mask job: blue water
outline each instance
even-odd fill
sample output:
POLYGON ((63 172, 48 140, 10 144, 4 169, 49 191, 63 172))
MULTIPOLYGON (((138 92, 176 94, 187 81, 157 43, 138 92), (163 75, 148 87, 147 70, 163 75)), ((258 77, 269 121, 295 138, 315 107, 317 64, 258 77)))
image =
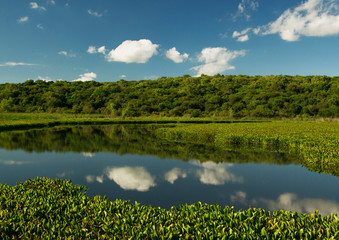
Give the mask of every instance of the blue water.
POLYGON ((188 145, 160 142, 151 138, 143 138, 144 131, 139 131, 138 127, 130 129, 126 127, 110 129, 107 125, 101 132, 99 128, 55 129, 39 141, 37 136, 46 134, 45 130, 35 130, 26 135, 13 132, 13 137, 8 139, 9 133, 0 133, 0 139, 6 147, 0 145, 0 182, 6 184, 14 186, 17 182, 23 182, 30 178, 41 177, 71 179, 74 184, 84 185, 88 187, 87 195, 91 197, 98 195, 106 195, 110 200, 121 199, 130 200, 132 204, 136 201, 144 205, 158 206, 169 209, 170 207, 199 202, 227 206, 234 206, 235 210, 244 209, 251 207, 262 208, 272 211, 283 209, 303 213, 311 213, 318 209, 323 216, 332 213, 339 215, 339 178, 326 174, 321 174, 309 171, 283 154, 266 154, 263 158, 266 163, 260 163, 260 153, 246 155, 240 152, 228 152, 206 147, 206 156, 204 146, 188 145), (105 140, 105 146, 99 146, 98 141, 90 145, 91 149, 96 148, 96 152, 86 151, 86 144, 92 139, 105 140), (69 141, 78 142, 82 152, 66 148, 69 141), (26 146, 20 147, 20 141, 25 137, 26 146), (154 143, 158 148, 146 148, 154 143), (167 149, 171 153, 167 155, 162 152, 167 149), (254 158, 247 161, 246 156, 254 158), (53 139, 47 145, 47 139, 53 139), (132 139, 137 133, 141 135, 132 139), (137 145, 138 151, 133 148, 137 145), (182 154, 185 150, 189 153, 182 154), (11 145, 5 145, 12 141, 11 145), (49 147, 40 148, 45 145, 49 147), (279 161, 280 165, 274 163, 279 161))
POLYGON ((216 163, 212 161, 202 162, 193 159, 187 162, 173 159, 162 159, 149 155, 121 155, 114 153, 74 153, 70 152, 62 153, 53 152, 35 153, 28 153, 21 150, 11 151, 0 149, 0 182, 12 185, 32 178, 45 176, 51 178, 71 179, 74 184, 86 185, 89 189, 87 193, 90 197, 97 195, 105 195, 111 199, 126 199, 132 202, 136 201, 142 204, 168 208, 182 204, 191 204, 199 201, 204 203, 234 206, 235 210, 246 209, 251 206, 268 210, 278 210, 282 209, 306 213, 310 213, 318 209, 323 216, 332 213, 339 214, 339 183, 338 178, 325 174, 314 173, 297 165, 289 165, 216 163))

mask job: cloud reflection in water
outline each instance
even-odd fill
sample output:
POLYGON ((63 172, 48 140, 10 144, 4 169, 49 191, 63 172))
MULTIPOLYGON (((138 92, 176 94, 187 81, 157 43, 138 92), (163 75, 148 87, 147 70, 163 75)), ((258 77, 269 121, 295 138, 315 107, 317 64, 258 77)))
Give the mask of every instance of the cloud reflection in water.
POLYGON ((239 191, 235 192, 235 194, 230 196, 231 202, 236 203, 234 202, 242 203, 242 204, 246 203, 246 199, 247 195, 246 192, 242 191, 239 191))
POLYGON ((91 175, 87 175, 85 178, 88 183, 92 183, 96 181, 102 184, 104 180, 104 176, 103 175, 97 176, 91 175))
POLYGON ((222 185, 228 182, 238 183, 242 183, 244 181, 242 177, 238 177, 234 175, 235 174, 229 172, 228 168, 232 167, 233 165, 234 164, 226 163, 217 163, 210 161, 201 163, 201 162, 196 160, 194 161, 190 161, 191 164, 202 167, 204 169, 200 170, 196 170, 198 171, 196 173, 199 178, 201 183, 205 184, 214 185, 222 185))
POLYGON ((287 211, 295 211, 299 213, 314 213, 317 209, 321 215, 324 216, 330 215, 331 213, 338 214, 339 212, 339 203, 334 201, 326 200, 318 198, 306 198, 302 199, 298 197, 296 193, 288 193, 290 192, 280 194, 276 200, 269 199, 265 198, 252 199, 247 199, 247 194, 242 191, 238 191, 230 195, 231 202, 235 203, 239 203, 263 208, 270 211, 277 211, 283 209, 287 211))
MULTIPOLYGON (((164 179, 173 185, 178 178, 185 178, 190 175, 194 176, 198 176, 199 180, 202 184, 215 185, 222 185, 228 182, 239 183, 244 182, 243 177, 239 177, 229 172, 229 168, 233 166, 233 164, 225 163, 215 163, 210 161, 202 163, 196 160, 190 162, 190 164, 199 167, 194 169, 186 169, 174 168, 168 171, 164 175, 164 179)), ((90 183, 96 182, 103 183, 105 176, 119 185, 123 189, 127 190, 148 191, 152 187, 156 187, 155 178, 143 167, 132 167, 126 166, 124 167, 108 167, 104 170, 104 174, 99 176, 89 175, 85 177, 87 182, 90 183)))
POLYGON ((88 157, 91 158, 95 156, 95 153, 89 152, 82 152, 82 154, 84 157, 88 157))
POLYGON ((28 161, 24 161, 8 160, 1 160, 0 158, 0 163, 1 163, 5 165, 21 165, 26 164, 30 164, 33 163, 28 161))
POLYGON ((277 200, 265 199, 258 199, 257 202, 260 203, 264 203, 268 210, 281 209, 305 213, 314 213, 318 209, 320 214, 325 216, 331 214, 331 212, 335 213, 339 213, 339 203, 333 201, 315 198, 309 198, 299 199, 297 195, 293 193, 284 193, 279 196, 277 200))
POLYGON ((184 170, 178 168, 174 168, 165 174, 165 178, 169 183, 173 184, 179 177, 184 178, 188 177, 187 176, 187 175, 184 170))
POLYGON ((147 191, 152 187, 156 186, 154 177, 152 177, 150 173, 143 167, 108 167, 105 172, 107 176, 110 180, 112 180, 118 184, 122 189, 127 190, 135 190, 143 192, 147 191))

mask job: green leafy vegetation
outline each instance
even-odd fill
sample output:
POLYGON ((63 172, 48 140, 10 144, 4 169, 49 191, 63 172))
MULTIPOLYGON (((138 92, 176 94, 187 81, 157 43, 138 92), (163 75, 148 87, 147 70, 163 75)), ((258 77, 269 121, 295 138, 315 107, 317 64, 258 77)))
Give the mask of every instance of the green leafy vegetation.
POLYGON ((303 166, 313 171, 330 173, 335 176, 339 176, 339 122, 310 122, 288 121, 274 121, 263 123, 246 123, 214 124, 195 124, 180 126, 173 128, 165 128, 157 130, 159 135, 160 134, 170 140, 189 142, 213 142, 218 146, 225 148, 233 148, 236 146, 249 148, 270 149, 277 149, 299 153, 301 160, 303 166))
POLYGON ((121 80, 117 82, 69 82, 65 81, 47 82, 40 80, 36 81, 30 80, 20 84, 0 84, 0 112, 9 112, 87 114, 101 114, 118 117, 159 116, 175 117, 179 116, 196 117, 257 118, 270 118, 274 117, 283 118, 317 118, 321 117, 332 118, 339 118, 339 77, 315 76, 241 76, 222 75, 193 77, 186 75, 181 77, 169 78, 164 77, 156 80, 129 81, 121 80))
POLYGON ((28 180, 13 187, 4 184, 0 186, 0 239, 7 239, 112 239, 339 239, 339 221, 337 216, 333 214, 323 217, 316 212, 311 214, 301 214, 284 210, 271 212, 260 209, 251 208, 247 210, 235 212, 232 208, 227 206, 223 208, 217 205, 211 205, 198 203, 191 205, 185 205, 167 210, 150 206, 143 206, 137 203, 131 204, 127 201, 118 200, 111 202, 105 197, 97 196, 91 199, 85 195, 86 187, 74 185, 69 181, 56 179, 37 178, 28 180))

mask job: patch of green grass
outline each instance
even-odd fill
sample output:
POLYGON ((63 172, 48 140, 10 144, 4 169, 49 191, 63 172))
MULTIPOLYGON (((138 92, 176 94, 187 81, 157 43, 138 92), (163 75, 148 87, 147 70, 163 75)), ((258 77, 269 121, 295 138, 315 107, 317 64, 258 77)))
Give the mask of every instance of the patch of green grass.
POLYGON ((53 180, 45 178, 38 178, 30 179, 13 187, 6 185, 0 185, 0 239, 7 239, 154 239, 339 239, 339 221, 337 216, 332 214, 323 218, 316 212, 312 214, 301 214, 284 210, 271 212, 260 209, 251 208, 247 210, 235 212, 231 207, 220 208, 220 206, 197 203, 192 205, 182 205, 178 208, 167 210, 159 208, 142 206, 137 203, 131 205, 126 201, 118 200, 111 202, 105 197, 98 197, 90 198, 85 195, 86 188, 82 186, 74 186, 70 181, 62 180, 53 180))
POLYGON ((49 127, 61 125, 79 125, 102 124, 114 124, 129 123, 133 124, 140 123, 144 124, 151 123, 214 123, 218 122, 220 123, 243 122, 252 122, 256 120, 227 120, 211 118, 194 118, 172 117, 125 117, 111 118, 104 115, 94 114, 59 114, 55 113, 51 114, 45 113, 39 113, 35 114, 31 113, 0 113, 0 131, 22 129, 36 128, 49 127))

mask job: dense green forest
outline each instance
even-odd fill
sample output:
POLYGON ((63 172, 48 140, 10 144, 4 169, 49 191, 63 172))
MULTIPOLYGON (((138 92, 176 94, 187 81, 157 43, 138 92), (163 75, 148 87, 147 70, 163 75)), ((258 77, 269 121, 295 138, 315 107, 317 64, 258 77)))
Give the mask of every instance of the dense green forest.
POLYGON ((48 82, 40 80, 35 81, 31 80, 17 84, 0 84, 0 112, 16 112, 79 113, 96 113, 119 117, 156 116, 217 117, 238 118, 247 117, 251 118, 292 117, 339 117, 339 77, 315 76, 268 76, 222 75, 194 77, 186 76, 172 78, 164 77, 154 80, 129 81, 121 80, 117 82, 72 82, 64 81, 48 82))

